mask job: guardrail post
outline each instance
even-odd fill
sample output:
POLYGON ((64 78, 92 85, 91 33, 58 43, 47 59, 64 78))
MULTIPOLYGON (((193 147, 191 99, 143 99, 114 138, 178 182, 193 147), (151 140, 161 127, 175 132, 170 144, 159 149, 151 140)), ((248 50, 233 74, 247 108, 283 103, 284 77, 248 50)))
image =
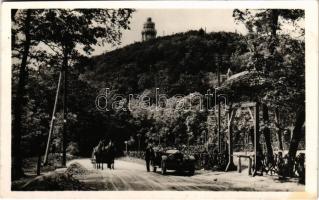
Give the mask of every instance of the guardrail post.
POLYGON ((241 157, 240 156, 236 157, 238 158, 238 166, 237 170, 240 174, 241 172, 241 157))

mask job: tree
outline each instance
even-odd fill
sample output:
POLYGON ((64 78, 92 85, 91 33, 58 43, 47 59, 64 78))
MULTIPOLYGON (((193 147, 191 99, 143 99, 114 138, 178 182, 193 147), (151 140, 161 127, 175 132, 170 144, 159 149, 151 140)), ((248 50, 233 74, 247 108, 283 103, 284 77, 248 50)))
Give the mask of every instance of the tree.
POLYGON ((243 22, 248 30, 247 41, 250 51, 250 63, 247 64, 248 69, 254 69, 258 71, 259 75, 258 79, 262 79, 266 82, 268 86, 264 91, 259 94, 259 98, 263 103, 263 115, 265 123, 264 134, 266 141, 268 153, 272 153, 269 138, 269 129, 267 122, 269 118, 268 114, 268 105, 270 105, 278 112, 279 109, 291 112, 295 112, 296 119, 292 138, 289 151, 289 161, 290 171, 292 171, 293 163, 300 139, 302 126, 304 122, 304 112, 305 108, 304 99, 304 34, 304 28, 298 26, 298 22, 303 21, 304 17, 304 10, 292 9, 288 10, 282 9, 247 10, 241 10, 235 9, 232 14, 238 22, 243 22), (285 34, 283 31, 284 25, 293 26, 295 29, 294 34, 285 34), (288 61, 288 57, 293 58, 288 61), (292 36, 298 34, 298 37, 292 36))
POLYGON ((67 129, 67 107, 68 105, 67 100, 68 92, 67 94, 68 82, 69 59, 76 59, 80 53, 76 46, 83 45, 82 49, 86 54, 90 54, 93 50, 93 45, 109 43, 115 44, 119 43, 121 35, 120 29, 128 29, 129 20, 133 10, 129 9, 121 9, 117 10, 107 9, 80 9, 68 10, 65 9, 61 10, 50 10, 47 14, 48 23, 43 23, 42 26, 47 28, 48 34, 45 31, 43 36, 49 36, 47 39, 46 44, 55 46, 61 54, 62 60, 62 71, 64 79, 63 104, 63 119, 64 123, 63 130, 63 154, 62 165, 65 166, 66 162, 66 149, 67 143, 66 139, 67 129))
POLYGON ((13 109, 13 113, 12 136, 12 178, 14 179, 20 177, 24 174, 22 168, 22 161, 20 149, 21 135, 22 135, 21 130, 21 126, 23 107, 23 97, 25 93, 25 87, 27 75, 27 61, 29 53, 31 42, 31 33, 30 28, 31 30, 32 11, 28 9, 25 13, 26 17, 22 19, 24 24, 21 28, 21 30, 25 36, 25 39, 23 43, 23 51, 21 64, 19 70, 18 84, 17 89, 16 96, 13 109))
MULTIPOLYGON (((20 151, 22 114, 23 108, 23 99, 27 77, 28 61, 31 66, 33 58, 37 63, 50 65, 50 60, 60 59, 61 64, 64 77, 64 120, 67 120, 67 89, 68 81, 67 77, 70 66, 83 55, 89 55, 94 49, 94 45, 119 44, 121 36, 121 30, 129 28, 130 19, 133 9, 76 9, 72 10, 66 9, 52 9, 42 10, 30 9, 28 10, 19 10, 11 13, 15 23, 13 27, 13 42, 14 46, 18 52, 22 52, 21 63, 19 70, 19 76, 13 109, 12 153, 13 160, 12 167, 12 178, 18 178, 23 174, 22 167, 22 161, 20 151), (15 38, 23 34, 23 36, 20 42, 23 46, 22 50, 15 38)), ((66 140, 64 140, 64 151, 63 164, 65 164, 65 158, 66 140)), ((32 66, 34 69, 38 66, 32 66)), ((66 126, 63 131, 66 132, 66 126)))
MULTIPOLYGON (((15 42, 16 38, 16 34, 17 34, 16 30, 12 29, 12 33, 11 37, 12 37, 11 39, 12 49, 14 49, 16 43, 15 42)), ((16 9, 11 9, 11 19, 12 23, 15 23, 16 21, 16 15, 18 10, 16 9)))

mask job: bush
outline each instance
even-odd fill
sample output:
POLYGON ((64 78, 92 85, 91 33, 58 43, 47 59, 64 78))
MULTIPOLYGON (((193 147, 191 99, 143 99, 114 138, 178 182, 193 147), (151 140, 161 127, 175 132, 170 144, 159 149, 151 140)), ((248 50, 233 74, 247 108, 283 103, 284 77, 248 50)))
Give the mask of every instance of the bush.
POLYGON ((67 150, 66 148, 67 153, 71 155, 76 156, 79 154, 79 148, 78 144, 74 142, 70 142, 68 145, 67 150))
POLYGON ((90 190, 90 188, 86 187, 83 183, 74 178, 68 174, 67 173, 63 173, 51 172, 51 173, 41 176, 39 176, 31 180, 24 185, 20 188, 16 188, 17 190, 28 191, 52 191, 71 190, 90 190))

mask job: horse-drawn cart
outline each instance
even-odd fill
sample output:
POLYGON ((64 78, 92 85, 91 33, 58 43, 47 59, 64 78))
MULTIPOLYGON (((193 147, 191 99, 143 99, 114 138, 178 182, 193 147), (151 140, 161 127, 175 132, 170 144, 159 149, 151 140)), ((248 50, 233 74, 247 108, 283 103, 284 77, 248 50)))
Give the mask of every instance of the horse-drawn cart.
POLYGON ((108 168, 110 169, 114 169, 115 150, 114 144, 111 142, 107 145, 106 146, 104 142, 100 142, 97 146, 93 148, 91 163, 92 163, 94 168, 103 170, 103 164, 106 163, 108 168))

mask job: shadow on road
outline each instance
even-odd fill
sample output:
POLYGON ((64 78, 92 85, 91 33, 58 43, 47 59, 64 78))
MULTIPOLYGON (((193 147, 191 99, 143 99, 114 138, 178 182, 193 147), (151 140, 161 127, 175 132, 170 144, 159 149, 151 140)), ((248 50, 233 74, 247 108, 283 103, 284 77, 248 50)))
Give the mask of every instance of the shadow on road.
POLYGON ((170 170, 169 171, 165 171, 167 172, 163 175, 163 173, 162 175, 160 171, 155 172, 151 172, 149 173, 154 173, 164 176, 179 176, 190 177, 201 173, 195 171, 195 173, 191 175, 186 171, 187 172, 182 171, 170 170))

